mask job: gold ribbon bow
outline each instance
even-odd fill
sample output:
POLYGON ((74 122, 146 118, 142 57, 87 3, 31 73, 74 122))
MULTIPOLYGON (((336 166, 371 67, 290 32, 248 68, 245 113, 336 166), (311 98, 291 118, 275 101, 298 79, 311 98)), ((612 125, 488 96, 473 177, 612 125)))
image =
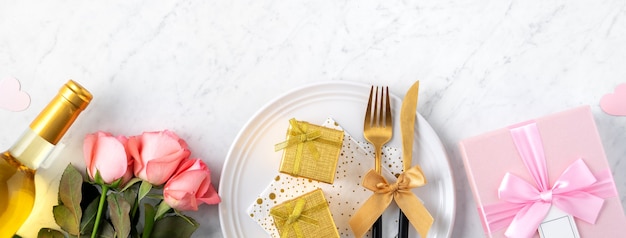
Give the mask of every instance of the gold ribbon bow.
POLYGON ((338 144, 338 142, 329 141, 320 138, 322 134, 320 130, 309 130, 309 124, 305 122, 300 123, 293 118, 289 120, 291 126, 290 135, 289 139, 275 145, 275 151, 278 151, 294 145, 297 145, 296 157, 294 161, 294 173, 298 173, 300 170, 300 163, 302 159, 302 153, 305 145, 312 155, 314 159, 318 160, 321 157, 313 141, 320 141, 318 142, 334 145, 338 144))
POLYGON ((420 167, 417 165, 403 172, 394 184, 389 184, 386 179, 371 169, 365 176, 362 182, 364 187, 374 192, 374 193, 352 217, 349 223, 356 237, 362 237, 389 205, 393 199, 398 206, 405 214, 412 225, 418 232, 421 237, 427 237, 427 234, 434 220, 431 215, 416 195, 412 193, 411 189, 422 186, 426 184, 426 179, 420 167))
POLYGON ((316 212, 323 209, 327 203, 321 203, 306 210, 304 209, 306 202, 305 198, 300 198, 295 201, 295 206, 292 207, 292 203, 286 203, 284 209, 271 209, 270 214, 275 217, 275 222, 277 227, 281 227, 282 232, 281 237, 288 237, 292 229, 298 238, 304 237, 302 230, 299 223, 303 222, 315 225, 319 224, 317 220, 307 214, 316 212))

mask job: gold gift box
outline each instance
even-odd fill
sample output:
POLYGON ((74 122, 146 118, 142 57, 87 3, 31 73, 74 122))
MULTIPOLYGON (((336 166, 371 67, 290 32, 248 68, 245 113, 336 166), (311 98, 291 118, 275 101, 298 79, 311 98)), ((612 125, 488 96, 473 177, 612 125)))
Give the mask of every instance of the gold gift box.
POLYGON ((322 190, 319 188, 308 193, 287 201, 271 208, 270 213, 279 232, 281 238, 290 237, 295 237, 302 238, 313 237, 317 238, 322 237, 339 237, 338 232, 322 190))
POLYGON ((280 166, 279 171, 297 177, 303 177, 331 184, 334 182, 337 164, 342 146, 343 142, 344 132, 339 130, 320 126, 308 123, 308 122, 291 119, 287 134, 285 141, 276 145, 275 150, 284 150, 280 166))

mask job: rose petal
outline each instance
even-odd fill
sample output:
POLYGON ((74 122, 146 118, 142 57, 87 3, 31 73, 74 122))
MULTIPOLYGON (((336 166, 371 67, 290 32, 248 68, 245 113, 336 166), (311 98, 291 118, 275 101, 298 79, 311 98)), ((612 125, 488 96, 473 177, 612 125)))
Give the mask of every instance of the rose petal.
POLYGON ((140 140, 138 136, 133 136, 128 139, 127 146, 128 152, 131 156, 134 162, 133 167, 134 172, 135 176, 142 178, 146 177, 145 176, 144 164, 139 152, 141 148, 140 140))
POLYGON ((165 202, 173 208, 182 211, 197 211, 198 205, 196 199, 192 194, 182 191, 171 190, 164 193, 164 198, 165 202))
POLYGON ((97 135, 95 134, 87 134, 85 137, 83 144, 83 151, 85 162, 89 175, 92 179, 95 174, 95 171, 91 171, 92 166, 93 154, 94 147, 97 140, 97 135))
POLYGON ((198 200, 202 201, 207 204, 217 204, 221 202, 221 199, 215 189, 211 183, 207 192, 208 193, 205 193, 203 197, 198 198, 198 200))
POLYGON ((170 189, 174 190, 185 191, 195 194, 205 179, 207 175, 204 171, 200 171, 196 170, 197 171, 187 171, 180 174, 170 180, 166 185, 166 189, 170 189))
POLYGON ((98 140, 97 146, 94 151, 93 158, 97 158, 93 167, 99 171, 102 178, 106 183, 110 183, 120 178, 125 174, 128 167, 127 155, 123 144, 115 138, 111 137, 100 137, 98 140))
POLYGON ((169 133, 163 132, 147 132, 142 135, 141 140, 143 147, 141 152, 141 156, 145 158, 158 158, 162 157, 166 155, 177 153, 181 150, 181 145, 179 142, 179 138, 174 134, 170 132, 169 133))
POLYGON ((146 177, 141 179, 149 181, 152 185, 161 185, 167 182, 173 176, 176 171, 177 161, 171 162, 170 161, 160 162, 160 160, 152 160, 147 163, 145 171, 146 177))

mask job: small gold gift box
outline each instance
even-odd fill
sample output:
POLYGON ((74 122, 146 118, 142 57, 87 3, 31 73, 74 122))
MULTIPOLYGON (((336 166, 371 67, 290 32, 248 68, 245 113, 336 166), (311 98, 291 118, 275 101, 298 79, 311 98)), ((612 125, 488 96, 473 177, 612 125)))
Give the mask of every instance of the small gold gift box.
POLYGON ((320 237, 339 237, 337 229, 329 209, 328 204, 321 189, 317 189, 271 208, 270 213, 279 232, 281 238, 290 237, 304 238, 311 237, 319 238, 320 237))
POLYGON ((303 177, 331 184, 334 182, 335 174, 340 152, 343 142, 344 132, 339 130, 320 126, 308 123, 308 122, 291 119, 287 133, 286 140, 276 145, 275 150, 284 150, 279 170, 280 172, 292 175, 298 177, 303 177))

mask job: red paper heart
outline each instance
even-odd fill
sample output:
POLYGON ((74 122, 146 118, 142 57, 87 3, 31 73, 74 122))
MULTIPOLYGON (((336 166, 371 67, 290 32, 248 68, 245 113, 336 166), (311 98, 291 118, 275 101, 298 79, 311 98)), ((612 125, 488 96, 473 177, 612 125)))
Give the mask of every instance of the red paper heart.
POLYGON ((626 83, 618 85, 615 89, 613 93, 607 94, 602 97, 600 101, 600 106, 603 111, 611 115, 620 116, 626 116, 626 83))
POLYGON ((14 78, 8 78, 0 81, 0 107, 12 111, 21 111, 26 109, 30 104, 30 99, 29 95, 25 92, 20 90, 20 84, 18 80, 14 78))

